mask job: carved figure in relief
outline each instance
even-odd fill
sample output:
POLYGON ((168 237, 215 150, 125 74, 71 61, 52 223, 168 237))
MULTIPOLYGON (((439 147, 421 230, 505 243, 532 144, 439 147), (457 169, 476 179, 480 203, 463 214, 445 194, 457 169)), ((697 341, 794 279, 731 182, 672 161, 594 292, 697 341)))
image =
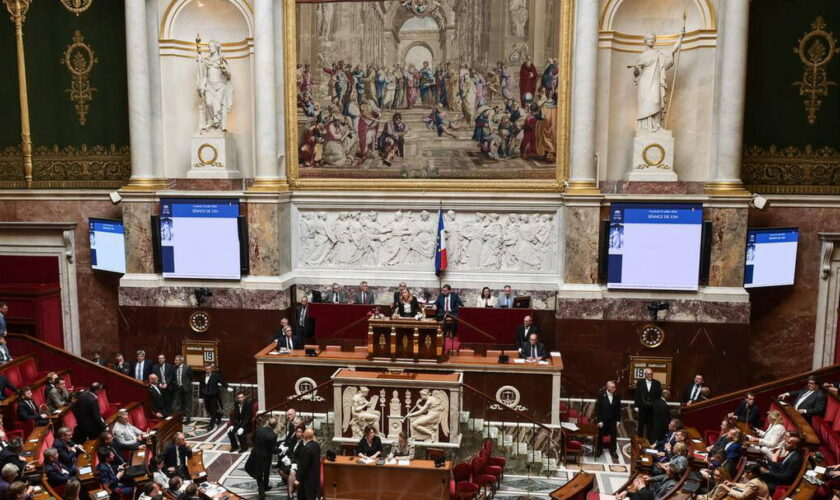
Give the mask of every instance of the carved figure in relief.
POLYGON ((519 239, 519 232, 518 225, 519 217, 512 213, 508 217, 503 229, 502 254, 501 256, 502 266, 507 269, 511 269, 515 268, 519 260, 516 251, 516 246, 519 239))
POLYGON ((420 407, 408 413, 405 418, 410 419, 411 438, 415 441, 437 441, 439 427, 443 429, 444 435, 449 436, 449 398, 444 390, 436 390, 422 389, 418 400, 414 407, 420 407))
POLYGON ((413 224, 415 233, 411 241, 411 250, 414 261, 419 263, 426 262, 434 256, 436 242, 435 229, 431 222, 430 212, 424 210, 420 214, 420 218, 419 222, 413 224))
POLYGON ((350 426, 354 438, 361 439, 365 427, 371 425, 375 430, 378 435, 380 432, 380 419, 381 413, 375 409, 379 398, 378 396, 373 396, 368 400, 369 389, 363 386, 359 388, 353 387, 346 388, 342 397, 342 407, 343 413, 342 430, 346 430, 350 426))
POLYGON ((308 253, 304 256, 306 263, 312 266, 317 266, 323 263, 332 250, 335 240, 328 228, 326 213, 320 212, 308 225, 309 231, 308 231, 310 242, 308 249, 308 253))
POLYGON ((515 249, 515 253, 517 254, 523 270, 535 271, 539 269, 541 262, 536 246, 536 226, 533 222, 533 217, 526 214, 521 214, 518 231, 519 235, 515 249))
POLYGON ((502 227, 499 223, 497 214, 488 214, 486 218, 486 224, 482 233, 481 238, 482 244, 480 252, 480 267, 483 269, 489 268, 494 269, 499 267, 500 244, 502 239, 502 227))

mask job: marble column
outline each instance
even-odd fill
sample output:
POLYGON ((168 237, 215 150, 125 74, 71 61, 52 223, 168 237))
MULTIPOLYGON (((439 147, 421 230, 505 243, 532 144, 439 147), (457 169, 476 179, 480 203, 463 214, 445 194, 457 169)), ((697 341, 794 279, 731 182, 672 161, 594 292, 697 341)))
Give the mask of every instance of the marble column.
POLYGON ((146 0, 125 0, 129 117, 130 147, 132 174, 127 189, 158 189, 162 183, 155 167, 151 121, 152 123, 149 54, 149 44, 147 28, 146 0))
POLYGON ((277 129, 276 120, 277 110, 275 94, 275 75, 274 4, 273 0, 255 0, 254 5, 254 90, 256 106, 255 111, 255 180, 252 190, 261 191, 269 191, 278 190, 281 186, 277 154, 277 129))
POLYGON ((719 69, 721 73, 718 89, 719 94, 717 116, 717 152, 710 171, 710 178, 706 185, 707 194, 738 195, 749 194, 744 190, 741 178, 742 149, 747 69, 749 10, 750 0, 728 0, 723 3, 722 23, 720 27, 722 34, 721 61, 719 69))
POLYGON ((575 34, 573 59, 574 63, 572 101, 572 122, 570 168, 569 182, 567 192, 577 194, 599 194, 595 156, 595 140, 598 64, 597 66, 599 26, 599 2, 592 1, 576 2, 575 34))
POLYGON ((286 171, 285 158, 286 154, 285 119, 286 100, 284 85, 285 56, 284 33, 284 13, 283 3, 281 2, 273 9, 274 33, 274 46, 275 62, 274 66, 275 84, 275 93, 276 111, 275 118, 277 153, 278 171, 278 176, 282 179, 286 179, 286 171))

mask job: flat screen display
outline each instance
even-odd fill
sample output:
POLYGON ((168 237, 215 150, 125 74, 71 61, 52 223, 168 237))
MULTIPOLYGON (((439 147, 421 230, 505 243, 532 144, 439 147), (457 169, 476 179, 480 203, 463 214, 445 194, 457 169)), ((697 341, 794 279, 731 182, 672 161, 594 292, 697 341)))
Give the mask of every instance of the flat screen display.
POLYGON ((747 238, 744 288, 752 288, 790 285, 794 284, 796 258, 799 232, 798 228, 757 228, 748 230, 747 238))
POLYGON ((160 212, 160 233, 162 273, 165 278, 240 279, 241 275, 240 256, 240 242, 237 218, 240 212, 239 201, 235 199, 161 199, 160 212))
POLYGON ((696 291, 699 287, 699 271, 701 259, 703 212, 701 204, 661 203, 619 203, 611 205, 607 266, 607 288, 622 289, 677 290, 696 291))
POLYGON ((89 234, 91 253, 91 269, 120 273, 125 273, 125 248, 124 225, 122 221, 106 219, 89 218, 89 234))

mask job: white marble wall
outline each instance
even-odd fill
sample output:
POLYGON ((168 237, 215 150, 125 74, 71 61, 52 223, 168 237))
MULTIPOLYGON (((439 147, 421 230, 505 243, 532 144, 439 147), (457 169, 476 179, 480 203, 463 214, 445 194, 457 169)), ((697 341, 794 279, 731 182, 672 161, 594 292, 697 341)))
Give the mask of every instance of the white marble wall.
MULTIPOLYGON (((364 210, 299 210, 295 212, 294 259, 296 268, 331 269, 427 271, 434 270, 438 217, 437 210, 398 210, 368 209, 364 210)), ((447 210, 445 214, 446 244, 450 271, 492 273, 514 273, 557 274, 559 225, 556 213, 521 211, 465 211, 447 210)))

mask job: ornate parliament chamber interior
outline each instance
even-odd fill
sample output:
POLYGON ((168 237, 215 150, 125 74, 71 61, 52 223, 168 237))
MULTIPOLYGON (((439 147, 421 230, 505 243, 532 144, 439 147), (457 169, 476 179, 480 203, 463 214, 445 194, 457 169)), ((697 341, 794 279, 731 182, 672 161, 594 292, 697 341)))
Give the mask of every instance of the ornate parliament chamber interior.
POLYGON ((0 57, 8 71, 0 83, 0 474, 0 500, 476 499, 677 500, 840 500, 840 1, 819 0, 1 0, 0 57))

